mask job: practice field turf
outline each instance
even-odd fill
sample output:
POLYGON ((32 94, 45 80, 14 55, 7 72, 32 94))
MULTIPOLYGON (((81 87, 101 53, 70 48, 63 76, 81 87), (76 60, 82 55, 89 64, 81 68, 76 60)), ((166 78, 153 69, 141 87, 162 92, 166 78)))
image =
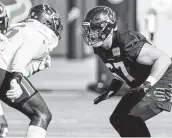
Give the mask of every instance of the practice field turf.
MULTIPOLYGON (((53 115, 53 118, 48 129, 47 137, 52 137, 57 138, 68 137, 72 138, 73 137, 90 137, 88 138, 95 137, 118 137, 118 135, 111 126, 109 122, 109 117, 119 101, 121 97, 115 97, 101 103, 97 105, 93 105, 93 101, 98 95, 97 93, 86 91, 86 85, 91 82, 95 81, 95 67, 94 60, 90 59, 83 61, 69 61, 62 59, 54 59, 53 62, 52 67, 44 72, 39 73, 31 78, 31 80, 41 93, 53 115), (80 68, 79 72, 76 68, 80 68)), ((15 110, 5 105, 4 106, 4 111, 7 118, 8 123, 9 127, 9 137, 24 137, 29 121, 27 117, 15 110)), ((147 121, 148 126, 150 129, 152 136, 157 137, 172 137, 172 113, 165 112, 147 121)))

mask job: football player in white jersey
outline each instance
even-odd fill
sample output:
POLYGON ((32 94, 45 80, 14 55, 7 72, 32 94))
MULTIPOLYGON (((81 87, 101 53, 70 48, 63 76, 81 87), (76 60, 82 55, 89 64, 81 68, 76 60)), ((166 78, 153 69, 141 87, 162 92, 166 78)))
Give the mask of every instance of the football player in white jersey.
POLYGON ((50 61, 49 53, 57 46, 61 36, 61 32, 63 28, 59 14, 52 7, 44 4, 33 7, 30 11, 28 19, 24 22, 13 25, 7 30, 6 36, 8 41, 2 41, 0 44, 0 99, 10 106, 18 110, 26 115, 31 121, 29 125, 27 133, 27 137, 35 138, 45 138, 47 128, 51 119, 51 114, 48 108, 43 100, 41 96, 27 78, 29 76, 40 70, 44 69, 44 65, 45 61, 50 61), (37 63, 42 63, 40 64, 34 64, 37 63))

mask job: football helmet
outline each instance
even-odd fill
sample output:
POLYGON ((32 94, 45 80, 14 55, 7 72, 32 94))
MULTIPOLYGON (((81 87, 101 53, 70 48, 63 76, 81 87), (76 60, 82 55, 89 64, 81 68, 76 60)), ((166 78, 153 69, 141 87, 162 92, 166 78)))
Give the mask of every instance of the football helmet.
POLYGON ((7 12, 5 8, 1 3, 0 5, 0 33, 5 34, 6 34, 9 22, 9 16, 8 18, 7 12))
POLYGON ((63 29, 63 25, 62 25, 60 16, 56 10, 52 7, 49 5, 45 4, 41 4, 41 5, 34 6, 33 9, 32 7, 29 13, 28 19, 35 19, 42 23, 43 24, 44 24, 48 27, 53 31, 54 31, 55 34, 61 38, 61 33, 63 29))
POLYGON ((112 28, 116 28, 116 15, 114 11, 110 8, 105 6, 97 6, 93 8, 86 14, 86 15, 84 19, 83 26, 82 24, 83 30, 83 35, 82 33, 83 38, 87 45, 91 46, 97 44, 97 43, 105 40, 109 35, 112 29, 112 28))

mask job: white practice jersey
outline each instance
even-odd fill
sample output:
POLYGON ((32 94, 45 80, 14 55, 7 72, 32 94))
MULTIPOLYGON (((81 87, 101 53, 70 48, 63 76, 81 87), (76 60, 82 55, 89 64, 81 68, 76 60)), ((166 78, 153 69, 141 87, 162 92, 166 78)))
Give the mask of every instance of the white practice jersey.
POLYGON ((31 20, 29 20, 25 22, 15 24, 10 27, 9 28, 6 35, 8 39, 2 38, 0 35, 0 39, 4 39, 5 40, 1 40, 0 45, 0 68, 7 70, 11 72, 20 72, 24 74, 25 74, 25 67, 33 60, 41 60, 45 58, 58 44, 59 39, 58 38, 54 32, 46 26, 40 23, 39 21, 30 19, 31 20))

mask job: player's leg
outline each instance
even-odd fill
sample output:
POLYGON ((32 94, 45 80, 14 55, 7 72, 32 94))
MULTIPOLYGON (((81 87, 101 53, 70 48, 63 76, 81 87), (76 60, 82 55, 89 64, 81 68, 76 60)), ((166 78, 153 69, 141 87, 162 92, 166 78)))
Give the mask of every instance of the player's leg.
MULTIPOLYGON (((124 120, 126 124, 124 127, 125 127, 124 132, 125 135, 123 136, 136 137, 150 137, 150 133, 149 130, 146 125, 145 121, 148 119, 153 117, 162 112, 162 109, 158 108, 155 102, 153 101, 148 101, 151 99, 144 98, 148 96, 145 96, 143 99, 132 108, 129 114, 124 120)), ((149 96, 148 98, 150 98, 149 96)))
MULTIPOLYGON (((168 109, 166 110, 170 109, 171 106, 169 102, 157 102, 157 101, 153 93, 153 91, 150 91, 152 92, 146 94, 141 101, 140 101, 133 107, 129 113, 129 115, 125 118, 124 119, 126 124, 124 127, 126 128, 124 134, 128 134, 124 136, 126 136, 135 137, 133 136, 139 137, 143 136, 145 137, 149 137, 150 135, 149 131, 146 125, 145 121, 157 115, 163 111, 163 110, 168 109), (132 124, 133 125, 128 125, 128 124, 132 124), (127 133, 126 131, 127 129, 127 133), (161 106, 158 106, 159 105, 161 106)), ((167 83, 163 83, 164 81, 164 79, 162 79, 162 82, 160 79, 159 83, 156 84, 155 87, 161 87, 159 88, 167 87, 167 83)))
POLYGON ((170 112, 171 110, 171 103, 168 101, 159 102, 154 93, 154 90, 157 88, 168 88, 169 83, 172 83, 172 67, 170 67, 163 76, 154 86, 143 98, 140 102, 133 107, 130 114, 133 115, 141 117, 144 121, 149 119, 165 110, 170 112))
POLYGON ((4 96, 2 100, 10 106, 18 110, 26 115, 31 120, 30 123, 27 134, 27 137, 34 138, 39 138, 39 137, 43 138, 45 137, 47 128, 51 120, 52 116, 46 104, 41 96, 36 90, 33 86, 27 79, 28 78, 22 78, 22 81, 19 83, 21 87, 23 90, 23 94, 17 99, 13 102, 11 100, 4 96))
MULTIPOLYGON (((140 122, 144 123, 146 127, 146 124, 143 122, 157 115, 163 111, 170 111, 171 109, 171 103, 167 101, 161 102, 158 101, 154 94, 155 87, 156 88, 168 88, 168 84, 171 83, 172 83, 172 69, 170 68, 169 68, 162 78, 158 81, 150 91, 144 96, 142 100, 133 107, 130 112, 129 115, 130 118, 139 118, 140 120, 140 122)), ((133 134, 134 132, 136 130, 133 130, 133 134)), ((132 132, 132 130, 129 131, 132 132)), ((138 130, 137 132, 139 132, 138 130)))
POLYGON ((31 121, 30 122, 27 134, 27 137, 36 137, 41 136, 39 137, 43 138, 45 137, 47 128, 51 120, 52 116, 47 106, 39 93, 37 93, 33 96, 25 103, 23 105, 19 110, 23 113, 30 118, 31 121))
POLYGON ((144 93, 139 94, 137 93, 129 93, 125 95, 121 100, 112 114, 110 118, 110 122, 114 128, 118 131, 119 135, 123 137, 129 137, 140 136, 149 137, 150 135, 150 134, 146 126, 145 125, 144 121, 137 117, 132 117, 128 115, 130 111, 135 105, 137 103, 144 97, 144 93), (136 133, 136 131, 138 132, 139 130, 139 133, 136 133))

